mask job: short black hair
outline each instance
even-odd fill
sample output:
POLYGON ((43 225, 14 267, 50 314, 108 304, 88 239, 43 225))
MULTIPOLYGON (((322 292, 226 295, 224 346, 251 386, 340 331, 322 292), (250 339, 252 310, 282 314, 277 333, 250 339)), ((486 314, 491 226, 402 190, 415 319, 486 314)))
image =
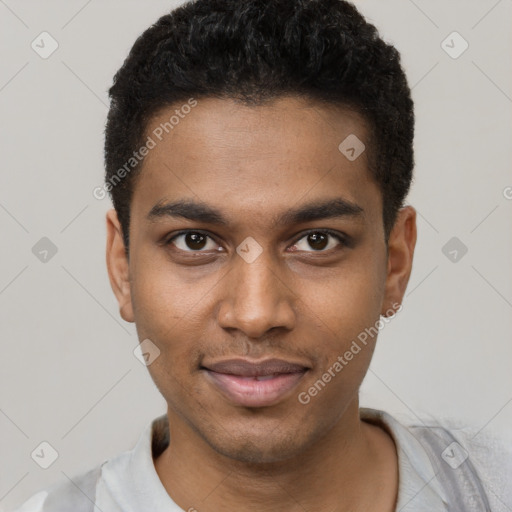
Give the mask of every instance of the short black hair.
POLYGON ((381 40, 376 28, 363 17, 351 3, 343 0, 193 0, 164 15, 138 37, 122 66, 117 72, 109 92, 111 100, 105 131, 105 181, 121 224, 127 255, 129 242, 130 205, 136 178, 143 162, 133 158, 134 152, 145 144, 149 122, 163 108, 203 97, 228 98, 256 106, 283 96, 295 95, 314 101, 351 108, 363 116, 369 127, 369 140, 365 141, 370 173, 382 193, 384 227, 386 242, 410 187, 413 168, 414 109, 410 91, 397 49, 381 40))

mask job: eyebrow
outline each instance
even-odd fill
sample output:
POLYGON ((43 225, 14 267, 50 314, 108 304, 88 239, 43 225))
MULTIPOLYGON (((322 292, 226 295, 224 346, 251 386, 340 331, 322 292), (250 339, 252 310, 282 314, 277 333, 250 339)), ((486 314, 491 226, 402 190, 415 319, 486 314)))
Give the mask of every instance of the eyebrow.
MULTIPOLYGON (((355 203, 342 198, 336 198, 327 201, 323 200, 307 203, 295 209, 290 210, 272 219, 272 226, 300 224, 318 220, 337 218, 363 218, 365 209, 355 203)), ((194 221, 224 226, 229 226, 229 222, 219 210, 205 203, 188 200, 179 200, 174 202, 160 202, 151 209, 146 218, 152 222, 164 217, 176 217, 188 219, 194 221)))

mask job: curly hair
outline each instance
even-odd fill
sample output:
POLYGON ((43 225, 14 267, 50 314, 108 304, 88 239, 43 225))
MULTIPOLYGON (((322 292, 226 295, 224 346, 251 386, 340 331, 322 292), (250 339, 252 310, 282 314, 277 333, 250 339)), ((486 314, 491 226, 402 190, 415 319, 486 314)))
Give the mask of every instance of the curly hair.
POLYGON ((120 221, 127 253, 129 240, 130 204, 134 187, 143 161, 134 163, 132 172, 123 173, 124 178, 115 184, 113 177, 143 144, 148 124, 157 113, 165 107, 203 97, 229 98, 256 106, 285 95, 296 95, 314 101, 351 108, 363 116, 369 127, 367 150, 369 171, 382 194, 383 208, 382 212, 386 242, 411 185, 413 166, 414 109, 409 86, 401 65, 399 52, 381 39, 376 28, 366 20, 351 3, 343 0, 193 0, 164 15, 138 37, 122 66, 115 75, 109 94, 111 101, 105 131, 105 181, 120 221))

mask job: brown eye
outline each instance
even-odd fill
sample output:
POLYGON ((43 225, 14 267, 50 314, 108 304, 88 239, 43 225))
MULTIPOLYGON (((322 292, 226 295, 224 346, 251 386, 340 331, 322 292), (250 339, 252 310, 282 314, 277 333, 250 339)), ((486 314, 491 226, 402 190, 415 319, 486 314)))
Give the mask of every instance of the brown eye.
POLYGON ((167 244, 171 244, 183 251, 190 252, 196 252, 205 249, 211 250, 216 248, 217 246, 209 236, 200 232, 191 231, 187 232, 181 233, 168 240, 167 244))
POLYGON ((326 235, 322 233, 312 233, 307 236, 307 239, 310 246, 316 250, 323 250, 328 244, 328 235, 326 235))
POLYGON ((327 252, 328 250, 347 245, 342 235, 334 232, 326 231, 311 231, 306 234, 294 244, 294 250, 298 251, 315 252, 327 252), (313 251, 309 250, 313 248, 313 251))

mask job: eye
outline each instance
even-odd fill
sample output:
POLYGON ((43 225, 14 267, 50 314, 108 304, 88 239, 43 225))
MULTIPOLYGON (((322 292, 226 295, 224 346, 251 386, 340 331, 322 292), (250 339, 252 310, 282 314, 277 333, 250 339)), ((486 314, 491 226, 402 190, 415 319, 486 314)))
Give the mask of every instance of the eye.
MULTIPOLYGON (((343 234, 329 230, 311 230, 303 235, 292 247, 292 251, 321 252, 326 252, 337 247, 349 246, 349 242, 343 234)), ((166 241, 164 245, 171 245, 184 252, 192 253, 212 251, 213 250, 222 251, 222 248, 214 241, 212 237, 200 231, 189 231, 191 230, 178 233, 166 241)))
POLYGON ((292 250, 304 250, 308 252, 325 252, 338 246, 343 246, 348 245, 346 240, 343 235, 337 233, 329 230, 314 230, 307 233, 294 244, 292 250), (314 250, 312 251, 308 251, 308 246, 314 250))
POLYGON ((169 239, 166 243, 166 245, 173 245, 180 250, 187 252, 202 252, 202 250, 214 250, 218 247, 211 237, 204 233, 197 231, 185 231, 178 234, 169 239))

